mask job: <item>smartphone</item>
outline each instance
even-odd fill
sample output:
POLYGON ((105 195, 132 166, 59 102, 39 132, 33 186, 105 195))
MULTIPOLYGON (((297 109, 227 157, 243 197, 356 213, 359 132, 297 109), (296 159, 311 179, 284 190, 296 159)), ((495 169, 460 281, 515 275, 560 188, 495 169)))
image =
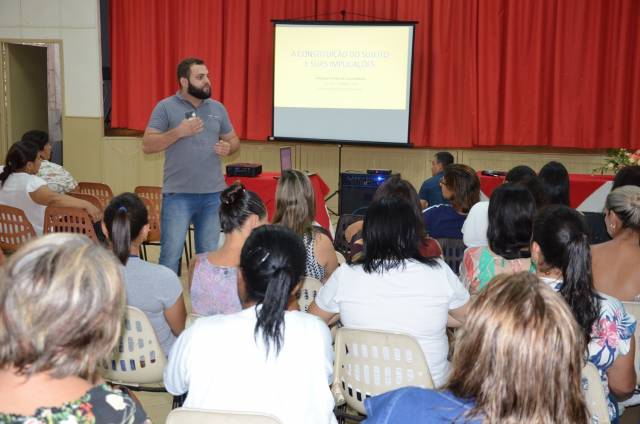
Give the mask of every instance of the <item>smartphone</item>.
POLYGON ((192 119, 196 118, 196 112, 194 111, 188 111, 186 112, 185 113, 185 119, 192 119))

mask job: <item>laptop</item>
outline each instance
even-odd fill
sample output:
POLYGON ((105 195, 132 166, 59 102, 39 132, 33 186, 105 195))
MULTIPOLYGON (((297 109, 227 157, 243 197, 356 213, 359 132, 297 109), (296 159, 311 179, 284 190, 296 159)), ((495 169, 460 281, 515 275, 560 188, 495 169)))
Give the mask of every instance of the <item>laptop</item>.
MULTIPOLYGON (((285 147, 280 147, 280 165, 281 173, 286 170, 293 169, 292 151, 292 147, 288 146, 283 146, 285 147)), ((316 175, 314 172, 302 171, 304 173, 308 176, 316 175)))

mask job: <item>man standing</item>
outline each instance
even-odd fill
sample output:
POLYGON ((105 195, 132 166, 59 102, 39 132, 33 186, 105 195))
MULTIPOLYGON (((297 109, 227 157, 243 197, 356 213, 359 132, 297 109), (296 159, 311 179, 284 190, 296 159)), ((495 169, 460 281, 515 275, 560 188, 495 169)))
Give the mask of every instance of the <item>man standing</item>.
POLYGON ((154 109, 143 137, 143 153, 148 154, 165 151, 161 221, 162 228, 160 263, 178 272, 184 242, 190 222, 194 224, 196 254, 217 249, 220 229, 218 212, 220 203, 220 193, 226 186, 221 169, 220 156, 227 156, 238 150, 240 143, 227 115, 227 111, 221 103, 211 99, 211 86, 207 68, 202 60, 195 58, 186 58, 177 66, 177 74, 180 90, 174 95, 160 101, 154 109))
POLYGON ((423 182, 419 191, 419 196, 422 209, 432 206, 439 204, 447 203, 447 201, 443 198, 440 186, 440 181, 443 176, 444 168, 454 162, 454 159, 452 154, 448 152, 438 152, 432 161, 432 165, 431 169, 432 173, 432 177, 423 182))

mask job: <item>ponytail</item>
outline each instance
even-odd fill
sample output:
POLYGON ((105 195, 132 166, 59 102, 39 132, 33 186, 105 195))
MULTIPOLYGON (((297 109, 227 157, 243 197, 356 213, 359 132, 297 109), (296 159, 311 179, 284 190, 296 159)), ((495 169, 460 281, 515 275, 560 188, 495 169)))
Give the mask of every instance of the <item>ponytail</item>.
POLYGON ((9 149, 6 156, 4 168, 0 175, 0 187, 2 187, 11 174, 26 167, 27 163, 30 162, 36 161, 39 151, 39 146, 33 141, 25 140, 23 141, 19 141, 13 144, 9 149))
POLYGON ((581 215, 573 209, 563 205, 553 205, 542 208, 534 220, 532 240, 539 245, 543 256, 542 263, 537 264, 542 268, 554 268, 562 270, 563 282, 559 292, 570 307, 576 320, 583 332, 586 342, 590 342, 593 325, 598 318, 600 307, 599 303, 600 297, 595 291, 593 284, 591 265, 591 254, 588 239, 588 231, 581 215))
POLYGON ((113 198, 105 210, 104 213, 103 221, 107 230, 107 235, 110 241, 111 248, 113 252, 123 265, 127 263, 130 253, 132 241, 137 238, 145 225, 148 224, 148 212, 142 200, 135 193, 123 193, 113 198))
POLYGON ((257 339, 261 335, 265 345, 267 356, 273 347, 278 355, 285 341, 284 336, 285 314, 289 299, 295 286, 300 280, 303 274, 305 266, 305 250, 301 238, 290 230, 278 225, 267 225, 255 229, 244 244, 241 255, 240 265, 244 279, 246 298, 242 300, 256 302, 256 323, 253 336, 257 339))
POLYGON ((562 260, 562 264, 563 284, 559 291, 572 310, 575 317, 584 334, 586 343, 589 343, 593 325, 598 318, 600 308, 599 301, 599 297, 595 291, 593 286, 591 262, 591 254, 587 234, 583 233, 572 239, 566 244, 566 252, 562 260))

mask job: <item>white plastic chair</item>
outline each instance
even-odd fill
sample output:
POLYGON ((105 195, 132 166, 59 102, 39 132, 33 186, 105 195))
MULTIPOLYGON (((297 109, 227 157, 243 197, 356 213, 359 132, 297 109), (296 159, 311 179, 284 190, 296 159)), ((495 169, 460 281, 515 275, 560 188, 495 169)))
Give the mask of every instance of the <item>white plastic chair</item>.
POLYGON ((590 413, 592 417, 591 422, 602 424, 609 424, 610 422, 607 400, 606 400, 604 391, 598 370, 592 363, 587 362, 582 371, 582 389, 585 395, 585 399, 590 413))
POLYGON ((280 420, 273 416, 265 414, 261 414, 250 412, 236 412, 213 410, 194 409, 184 408, 178 408, 171 411, 166 420, 165 424, 200 424, 204 423, 211 424, 281 424, 280 420))
POLYGON ((298 295, 298 300, 299 310, 304 312, 308 312, 309 307, 314 300, 318 292, 322 286, 321 282, 315 278, 306 276, 304 277, 300 291, 298 295))
POLYGON ((348 406, 361 414, 365 414, 364 399, 396 389, 409 386, 428 388, 434 387, 425 356, 417 340, 411 336, 406 334, 369 330, 362 330, 343 327, 338 330, 335 343, 334 384, 338 384, 341 393, 348 406))
POLYGON ((108 358, 104 359, 100 371, 103 378, 113 384, 126 386, 135 390, 158 391, 165 391, 163 385, 163 373, 167 360, 151 324, 144 312, 137 308, 127 305, 123 329, 118 341, 108 358))
POLYGON ((185 329, 190 327, 195 321, 196 320, 204 316, 204 315, 199 314, 195 313, 191 313, 187 315, 185 323, 185 329))
MULTIPOLYGON (((637 329, 634 334, 635 338, 635 366, 637 378, 637 384, 640 385, 640 330, 637 329)), ((626 302, 622 302, 626 311, 627 312, 632 315, 637 319, 635 320, 640 320, 640 302, 624 301, 626 302)))

